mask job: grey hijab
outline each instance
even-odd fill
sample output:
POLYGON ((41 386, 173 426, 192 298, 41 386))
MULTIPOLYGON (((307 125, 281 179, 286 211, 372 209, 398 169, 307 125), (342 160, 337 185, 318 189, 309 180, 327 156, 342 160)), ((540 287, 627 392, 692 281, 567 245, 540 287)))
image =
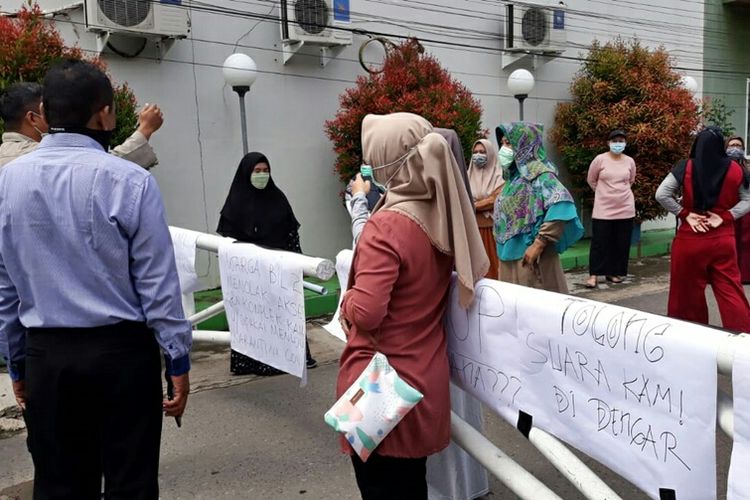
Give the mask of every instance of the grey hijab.
POLYGON ((471 190, 462 146, 458 135, 453 129, 435 128, 432 130, 445 138, 449 145, 453 155, 459 167, 460 174, 463 179, 469 198, 473 200, 473 196, 471 190))

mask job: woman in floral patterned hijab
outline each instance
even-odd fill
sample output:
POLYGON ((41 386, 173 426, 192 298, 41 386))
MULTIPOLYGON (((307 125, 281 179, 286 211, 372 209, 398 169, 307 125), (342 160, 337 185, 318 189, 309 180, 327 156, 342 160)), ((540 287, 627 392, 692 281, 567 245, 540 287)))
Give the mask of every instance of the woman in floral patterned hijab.
POLYGON ((497 126, 496 133, 500 150, 499 157, 506 182, 495 203, 494 216, 494 230, 500 262, 500 280, 526 286, 564 293, 569 292, 558 256, 582 237, 583 230, 571 195, 558 179, 556 167, 548 160, 543 144, 543 125, 521 122, 497 126))

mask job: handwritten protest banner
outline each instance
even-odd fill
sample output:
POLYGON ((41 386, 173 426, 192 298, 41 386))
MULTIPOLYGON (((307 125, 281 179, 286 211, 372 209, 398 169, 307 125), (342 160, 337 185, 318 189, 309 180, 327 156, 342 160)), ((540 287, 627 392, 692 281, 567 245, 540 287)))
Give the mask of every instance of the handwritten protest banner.
POLYGON ((459 308, 454 285, 446 319, 452 381, 472 393, 523 432, 535 425, 595 458, 642 489, 651 499, 674 495, 679 499, 715 498, 716 345, 721 332, 638 311, 484 279, 477 285, 475 302, 469 312, 459 308))
POLYGON ((198 277, 195 269, 196 247, 196 243, 199 233, 189 231, 174 227, 169 227, 172 239, 179 281, 182 294, 190 294, 201 289, 202 285, 198 277))
POLYGON ((353 257, 353 250, 343 250, 336 256, 336 270, 340 287, 340 292, 339 301, 333 318, 331 322, 323 327, 327 331, 332 335, 345 342, 346 342, 346 337, 341 327, 339 317, 339 311, 344 294, 347 288, 350 270, 353 257))
POLYGON ((302 278, 302 267, 292 259, 285 258, 283 253, 270 251, 250 244, 230 244, 219 246, 219 261, 223 298, 231 335, 231 348, 255 359, 303 379, 306 373, 305 356, 305 317, 302 278))
POLYGON ((735 355, 732 368, 734 431, 734 438, 729 475, 727 500, 750 500, 750 487, 747 475, 750 468, 750 339, 744 339, 736 344, 735 355))
POLYGON ((445 323, 448 337, 448 353, 452 379, 454 383, 477 397, 508 421, 514 424, 518 416, 517 399, 523 388, 517 350, 507 349, 505 345, 518 343, 515 303, 502 297, 502 290, 495 281, 482 280, 476 288, 475 301, 470 309, 464 310, 458 304, 455 286, 455 281, 452 287, 445 323))
MULTIPOLYGON (((604 464, 643 490, 650 498, 704 499, 716 497, 715 476, 715 434, 717 386, 716 351, 722 332, 644 312, 490 280, 481 280, 476 287, 475 301, 468 311, 460 308, 454 279, 445 319, 451 380, 487 405, 522 432, 528 432, 532 425, 551 433, 604 464)), ((337 260, 337 272, 348 277, 349 262, 337 260)), ((750 439, 750 416, 747 435, 750 439)))

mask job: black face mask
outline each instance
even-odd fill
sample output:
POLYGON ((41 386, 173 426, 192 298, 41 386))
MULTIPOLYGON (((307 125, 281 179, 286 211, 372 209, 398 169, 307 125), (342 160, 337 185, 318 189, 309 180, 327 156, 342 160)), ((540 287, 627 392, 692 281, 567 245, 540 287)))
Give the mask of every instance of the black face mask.
POLYGON ((83 135, 89 137, 94 140, 102 146, 106 153, 109 151, 110 143, 114 130, 96 130, 83 127, 49 127, 49 134, 62 133, 73 133, 83 135))

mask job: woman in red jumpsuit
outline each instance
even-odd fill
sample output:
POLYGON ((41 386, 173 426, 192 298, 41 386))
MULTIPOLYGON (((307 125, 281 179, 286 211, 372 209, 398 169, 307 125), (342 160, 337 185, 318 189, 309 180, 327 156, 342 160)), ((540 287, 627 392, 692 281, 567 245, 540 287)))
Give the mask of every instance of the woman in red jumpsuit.
POLYGON ((668 210, 678 217, 681 223, 673 240, 668 315, 674 318, 706 324, 709 318, 705 292, 706 286, 710 284, 717 300, 724 329, 741 332, 750 332, 750 307, 740 280, 735 239, 735 221, 750 211, 750 192, 742 167, 726 155, 723 137, 719 129, 711 127, 702 131, 695 140, 688 160, 682 160, 664 180, 657 191, 656 198, 668 210), (675 196, 681 187, 683 195, 680 205, 675 196))

